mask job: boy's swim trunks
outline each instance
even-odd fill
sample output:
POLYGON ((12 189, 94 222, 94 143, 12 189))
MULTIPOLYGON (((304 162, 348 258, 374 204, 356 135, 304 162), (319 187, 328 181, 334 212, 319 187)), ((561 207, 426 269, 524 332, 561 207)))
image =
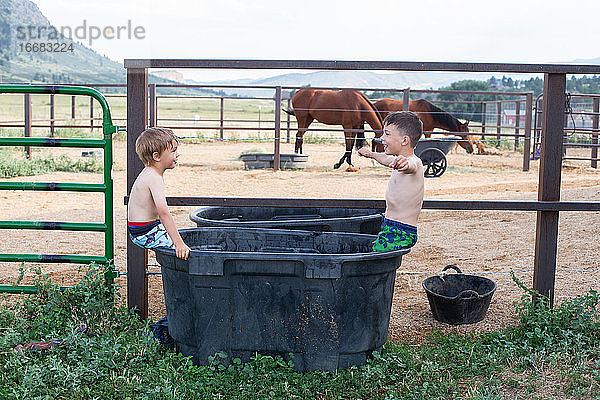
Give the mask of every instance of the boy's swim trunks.
POLYGON ((133 243, 141 247, 149 249, 157 247, 165 247, 174 248, 174 244, 172 240, 168 235, 160 220, 156 220, 149 222, 128 222, 128 232, 133 243))
POLYGON ((407 249, 413 246, 417 241, 417 227, 392 220, 384 218, 382 222, 382 226, 377 238, 373 243, 373 252, 382 252, 403 249, 407 249))

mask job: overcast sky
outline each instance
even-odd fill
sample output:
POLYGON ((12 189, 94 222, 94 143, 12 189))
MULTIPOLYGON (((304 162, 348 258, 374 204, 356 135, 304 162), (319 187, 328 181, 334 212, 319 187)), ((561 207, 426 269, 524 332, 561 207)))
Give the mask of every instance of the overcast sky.
MULTIPOLYGON (((439 0, 385 1, 351 0, 338 1, 316 0, 289 1, 253 0, 110 0, 94 1, 72 0, 33 0, 55 26, 77 27, 85 23, 101 28, 122 26, 143 27, 143 39, 100 39, 93 41, 91 48, 119 62, 126 58, 214 58, 358 60, 538 63, 549 63, 600 57, 598 24, 600 2, 596 0, 504 0, 500 1, 472 0, 439 0)), ((212 71, 184 70, 186 78, 209 80, 238 77, 275 75, 275 71, 212 71)))

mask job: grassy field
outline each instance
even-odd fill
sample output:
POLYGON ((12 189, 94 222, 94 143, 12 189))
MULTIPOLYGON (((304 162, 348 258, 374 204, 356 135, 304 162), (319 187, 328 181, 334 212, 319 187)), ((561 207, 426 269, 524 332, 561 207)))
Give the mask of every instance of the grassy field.
MULTIPOLYGON (((175 129, 179 136, 209 140, 219 137, 220 97, 208 98, 179 98, 171 96, 165 96, 158 99, 158 122, 159 126, 180 127, 186 126, 192 129, 175 129)), ((225 129, 223 138, 231 140, 270 140, 273 136, 275 108, 273 100, 255 99, 232 99, 225 99, 223 116, 225 129), (255 128, 255 130, 239 129, 234 128, 255 128)), ((55 118, 62 121, 56 124, 73 126, 89 124, 90 114, 90 99, 85 96, 76 96, 76 112, 75 119, 71 119, 71 96, 56 95, 55 100, 55 118)), ((0 95, 0 121, 24 121, 23 103, 23 95, 0 95)), ((48 95, 31 95, 33 119, 47 124, 50 114, 50 101, 48 95)), ((122 126, 126 124, 126 99, 120 95, 107 94, 114 123, 122 126)), ((308 131, 304 137, 306 142, 343 141, 343 133, 339 131, 308 131)), ((287 139, 288 115, 282 111, 281 116, 282 139, 287 139)), ((95 134, 87 128, 80 128, 77 133, 88 137, 101 136, 98 129, 95 134)), ((310 128, 341 130, 341 126, 329 126, 314 122, 310 128)), ((94 117, 98 126, 101 121, 101 110, 97 102, 94 102, 94 117)), ((22 135, 22 128, 14 129, 4 128, 0 134, 22 135)), ((290 137, 295 136, 296 122, 295 117, 289 116, 290 137)), ((33 135, 48 136, 49 128, 34 128, 33 135)), ((67 129, 57 129, 56 136, 70 136, 67 129)), ((287 102, 283 101, 282 107, 286 107, 287 102)), ((373 133, 367 133, 367 138, 373 133)), ((478 127, 474 126, 476 132, 478 127)))
MULTIPOLYGON (((254 127, 256 131, 225 129, 225 139, 263 139, 273 136, 274 116, 274 102, 269 100, 224 99, 224 126, 229 128, 244 127, 254 127)), ((159 125, 175 127, 180 126, 218 128, 220 118, 220 98, 190 98, 184 99, 167 96, 158 99, 158 111, 159 125)), ((89 125, 90 115, 90 99, 85 96, 76 96, 76 112, 74 120, 71 113, 71 96, 55 95, 55 114, 56 124, 74 126, 89 125)), ((0 95, 0 121, 8 121, 22 124, 24 118, 23 95, 17 94, 0 95)), ((50 100, 48 95, 32 95, 32 116, 34 123, 47 124, 50 117, 50 100)), ((126 99, 120 95, 107 95, 114 123, 121 126, 126 124, 126 99)), ((179 136, 215 138, 220 134, 218 129, 194 129, 176 130, 179 136)), ((19 136, 23 134, 23 128, 3 128, 0 134, 19 136)), ((76 133, 89 137, 100 136, 100 130, 96 129, 95 135, 89 128, 80 128, 76 133)), ((94 117, 98 126, 101 122, 102 112, 98 103, 94 100, 94 117)), ((49 128, 33 128, 33 136, 49 136, 49 128)), ((56 136, 72 136, 67 129, 56 128, 56 136)), ((282 113, 282 127, 286 127, 287 114, 282 113)), ((291 123, 295 127, 295 120, 292 116, 291 123)))

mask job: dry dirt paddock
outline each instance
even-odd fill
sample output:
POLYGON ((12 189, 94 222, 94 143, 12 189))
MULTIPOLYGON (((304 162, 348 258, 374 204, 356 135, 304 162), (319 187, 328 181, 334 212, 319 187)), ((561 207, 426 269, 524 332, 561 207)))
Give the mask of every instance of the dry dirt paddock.
MULTIPOLYGON (((528 285, 532 284, 536 216, 535 212, 447 211, 423 210, 419 223, 419 242, 405 258, 397 274, 389 333, 390 340, 407 340, 417 344, 431 330, 476 332, 499 329, 516 322, 513 303, 524 293, 512 281, 508 272, 514 269, 517 277, 528 285), (485 320, 473 325, 454 327, 436 322, 432 317, 422 283, 427 276, 439 272, 446 264, 456 264, 466 273, 480 273, 494 280, 498 286, 485 320)), ((383 198, 390 170, 354 155, 355 163, 361 170, 355 174, 331 169, 344 150, 342 144, 304 144, 304 152, 309 155, 308 169, 295 171, 243 170, 243 162, 235 160, 242 151, 259 148, 271 151, 269 143, 183 143, 178 167, 165 173, 167 195, 208 196, 338 198, 383 198)), ((461 149, 448 155, 449 168, 442 177, 425 180, 425 199, 478 199, 533 200, 537 198, 538 161, 533 161, 530 172, 521 172, 521 154, 508 151, 487 155, 469 155, 461 149)), ((560 215, 556 301, 579 295, 591 289, 599 290, 600 268, 600 212, 565 212, 560 215)), ((101 195, 60 192, 1 191, 0 196, 0 220, 102 221, 103 217, 103 200, 101 195)), ((0 245, 0 252, 103 254, 103 234, 6 230, 0 245)), ((125 142, 115 142, 114 199, 116 266, 119 270, 126 271, 126 207, 122 204, 126 186, 126 165, 125 142)), ((600 201, 600 171, 589 168, 587 161, 566 162, 562 172, 562 200, 600 201)), ((100 182, 102 177, 97 174, 54 173, 35 177, 17 178, 11 180, 67 182, 100 182)), ((151 275, 150 280, 150 313, 155 320, 165 315, 160 275, 151 275)), ((57 281, 69 284, 76 280, 79 266, 49 264, 40 266, 57 281)), ((0 283, 13 282, 18 275, 19 264, 0 262, 0 283)), ((171 207, 177 223, 180 228, 193 226, 188 216, 193 207, 171 207)), ((292 144, 282 144, 282 152, 293 152, 292 144)), ((117 279, 125 295, 126 277, 117 279)), ((28 271, 24 281, 30 281, 32 273, 28 271)))

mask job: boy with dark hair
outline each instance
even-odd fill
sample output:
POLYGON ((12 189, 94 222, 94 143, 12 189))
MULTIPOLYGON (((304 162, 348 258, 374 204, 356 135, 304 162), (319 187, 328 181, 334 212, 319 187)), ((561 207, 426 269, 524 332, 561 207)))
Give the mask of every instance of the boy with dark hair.
POLYGON ((424 169, 421 161, 414 153, 414 148, 418 142, 423 132, 422 123, 415 113, 406 111, 390 113, 385 119, 381 138, 384 148, 384 153, 373 152, 366 147, 359 149, 359 155, 374 159, 381 164, 393 169, 385 196, 386 200, 386 209, 380 233, 373 245, 373 251, 387 251, 410 248, 417 242, 417 222, 422 205, 424 192, 424 169))

